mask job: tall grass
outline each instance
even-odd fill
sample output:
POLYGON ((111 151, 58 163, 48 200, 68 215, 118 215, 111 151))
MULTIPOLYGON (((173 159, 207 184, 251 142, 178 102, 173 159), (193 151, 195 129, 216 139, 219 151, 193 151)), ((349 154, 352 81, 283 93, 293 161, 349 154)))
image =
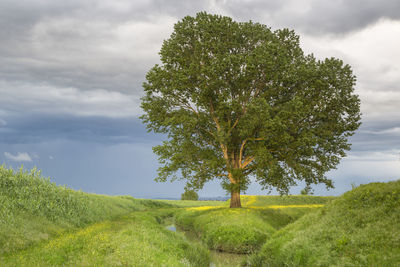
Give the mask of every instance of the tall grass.
POLYGON ((385 183, 374 183, 363 185, 348 192, 315 212, 308 214, 277 232, 269 239, 258 253, 249 259, 248 266, 399 266, 400 260, 400 181, 385 183))
POLYGON ((149 200, 137 200, 128 196, 109 196, 90 194, 73 190, 65 186, 58 186, 47 178, 42 177, 41 173, 35 168, 29 171, 22 169, 14 170, 3 165, 0 168, 0 254, 14 251, 18 249, 24 248, 32 244, 58 234, 66 230, 87 225, 91 223, 111 218, 115 216, 137 210, 142 210, 155 207, 171 207, 168 204, 149 200))
POLYGON ((48 241, 4 257, 0 256, 0 265, 11 266, 183 266, 189 266, 198 267, 209 266, 210 258, 208 250, 197 244, 191 244, 180 235, 167 229, 159 222, 166 218, 173 215, 174 209, 157 209, 143 212, 139 211, 120 216, 116 219, 99 222, 75 231, 62 234, 48 241))

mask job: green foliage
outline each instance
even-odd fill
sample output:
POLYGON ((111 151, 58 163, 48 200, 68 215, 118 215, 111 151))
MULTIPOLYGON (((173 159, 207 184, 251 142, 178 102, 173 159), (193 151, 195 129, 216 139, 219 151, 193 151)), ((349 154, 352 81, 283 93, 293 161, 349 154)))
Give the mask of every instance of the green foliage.
POLYGON ((192 190, 185 190, 185 191, 181 196, 181 200, 196 200, 194 201, 198 200, 199 197, 196 191, 192 190))
POLYGON ((277 232, 265 243, 260 252, 250 258, 247 264, 251 266, 397 266, 400 261, 400 248, 399 244, 400 228, 400 181, 385 183, 373 183, 360 186, 329 203, 323 208, 315 212, 308 214, 277 232))
POLYGON ((304 189, 302 189, 300 193, 302 195, 308 195, 308 192, 304 189))
POLYGON ((301 190, 300 194, 303 195, 312 195, 313 193, 313 191, 310 185, 308 185, 303 189, 301 190))
POLYGON ((338 59, 332 58, 319 61, 312 55, 305 55, 299 44, 299 38, 294 32, 287 29, 273 31, 265 25, 252 22, 235 22, 231 18, 200 12, 195 17, 187 16, 177 23, 169 39, 165 40, 160 52, 161 64, 155 66, 147 73, 144 88, 146 94, 142 99, 142 108, 146 113, 141 117, 149 131, 168 134, 168 140, 153 149, 162 165, 159 169, 157 181, 182 178, 186 180, 189 188, 201 189, 207 181, 217 178, 221 180, 223 187, 228 190, 245 190, 249 183, 249 174, 253 175, 264 189, 276 188, 280 193, 286 193, 299 179, 308 184, 324 183, 328 187, 333 187, 332 182, 323 175, 335 167, 350 148, 348 139, 360 125, 360 100, 354 93, 355 78, 350 67, 338 59))
POLYGON ((173 209, 142 212, 138 211, 110 220, 93 224, 77 231, 65 233, 47 242, 43 242, 36 246, 5 257, 0 256, 0 262, 6 266, 196 266, 200 267, 209 266, 210 258, 208 251, 200 245, 190 244, 181 236, 168 230, 159 222, 173 215, 173 209))
POLYGON ((0 168, 0 254, 10 252, 27 247, 41 240, 44 240, 57 235, 66 230, 87 225, 91 223, 112 218, 118 215, 127 213, 132 211, 163 207, 171 207, 171 205, 160 202, 148 200, 137 200, 128 196, 109 196, 89 194, 73 190, 63 186, 59 186, 42 177, 39 170, 34 169, 27 171, 22 169, 15 171, 2 165, 0 168))

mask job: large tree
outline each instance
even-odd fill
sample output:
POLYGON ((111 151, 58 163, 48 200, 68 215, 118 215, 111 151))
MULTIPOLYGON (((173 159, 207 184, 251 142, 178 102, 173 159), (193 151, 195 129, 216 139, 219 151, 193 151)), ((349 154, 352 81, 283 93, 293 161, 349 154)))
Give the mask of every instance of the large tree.
POLYGON ((146 95, 142 99, 142 107, 145 112, 142 118, 149 131, 167 134, 168 140, 153 148, 161 164, 156 181, 186 179, 188 188, 200 189, 208 180, 221 179, 223 187, 231 193, 231 207, 240 207, 240 192, 246 190, 251 176, 265 189, 275 188, 284 195, 298 181, 304 181, 306 185, 324 183, 328 188, 333 187, 332 181, 325 176, 326 172, 336 167, 350 146, 348 139, 360 125, 360 100, 354 93, 355 78, 349 65, 344 65, 342 61, 334 58, 318 60, 312 55, 305 55, 299 45, 299 38, 294 32, 287 29, 273 31, 265 25, 252 22, 236 22, 227 16, 212 15, 202 12, 193 17, 187 16, 177 23, 169 39, 165 40, 160 51, 161 63, 156 65, 147 73, 144 87, 146 95))

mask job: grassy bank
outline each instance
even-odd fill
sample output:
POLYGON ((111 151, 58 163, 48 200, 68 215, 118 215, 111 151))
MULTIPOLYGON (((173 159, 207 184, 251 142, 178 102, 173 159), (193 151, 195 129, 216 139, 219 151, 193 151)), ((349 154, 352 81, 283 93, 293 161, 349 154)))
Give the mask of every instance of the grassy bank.
POLYGON ((166 229, 162 223, 163 219, 173 215, 174 209, 162 209, 150 211, 138 211, 109 220, 93 224, 77 231, 63 234, 47 242, 43 242, 28 249, 0 258, 0 262, 8 266, 200 266, 209 266, 210 257, 207 249, 197 244, 190 244, 181 236, 166 229))
POLYGON ((42 177, 37 170, 27 171, 21 170, 15 171, 0 165, 0 265, 13 266, 134 266, 162 265, 167 266, 209 266, 209 251, 198 244, 191 244, 181 236, 166 229, 163 223, 175 214, 175 205, 159 201, 135 199, 127 196, 109 196, 89 194, 73 190, 63 186, 59 186, 42 177))
POLYGON ((89 194, 73 190, 63 186, 59 186, 42 177, 39 171, 34 169, 30 172, 21 169, 17 171, 0 165, 0 254, 9 253, 25 248, 40 241, 54 237, 65 231, 82 227, 97 222, 113 218, 119 215, 134 211, 162 207, 172 207, 168 204, 149 200, 139 200, 126 196, 109 196, 89 194))
POLYGON ((364 185, 346 193, 317 211, 306 215, 297 221, 280 230, 267 241, 258 254, 252 256, 248 262, 248 266, 398 266, 400 259, 400 181, 385 183, 375 183, 364 185))
POLYGON ((302 196, 285 197, 273 196, 242 196, 243 209, 230 209, 227 202, 222 206, 209 206, 186 208, 177 213, 175 220, 177 226, 186 231, 191 231, 201 238, 204 243, 211 249, 237 253, 252 253, 258 250, 277 230, 301 217, 302 215, 318 208, 331 199, 324 197, 302 196))

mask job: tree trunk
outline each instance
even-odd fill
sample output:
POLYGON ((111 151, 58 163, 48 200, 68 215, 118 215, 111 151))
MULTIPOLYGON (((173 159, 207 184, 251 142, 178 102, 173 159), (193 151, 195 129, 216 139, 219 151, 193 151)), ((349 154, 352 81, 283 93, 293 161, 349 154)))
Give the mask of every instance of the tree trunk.
POLYGON ((240 194, 240 190, 236 190, 232 189, 231 194, 230 208, 241 208, 240 194))

